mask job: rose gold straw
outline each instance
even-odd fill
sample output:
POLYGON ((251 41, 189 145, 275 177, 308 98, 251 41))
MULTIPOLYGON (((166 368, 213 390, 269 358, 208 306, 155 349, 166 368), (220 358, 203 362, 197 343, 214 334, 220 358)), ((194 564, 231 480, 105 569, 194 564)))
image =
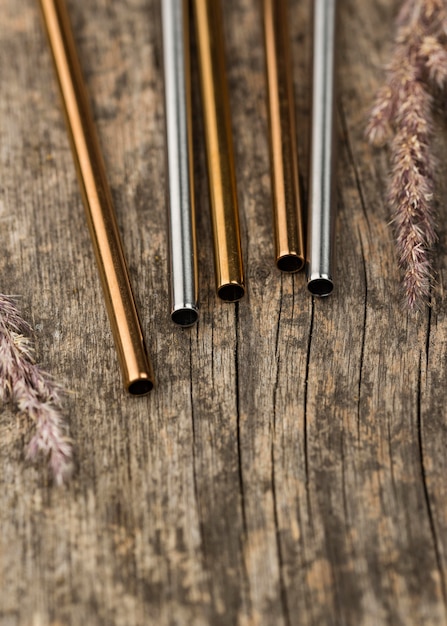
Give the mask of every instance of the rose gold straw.
POLYGON ((224 40, 220 0, 193 0, 193 6, 197 37, 204 123, 214 242, 214 250, 217 293, 222 300, 234 302, 242 298, 245 292, 245 283, 241 247, 235 170, 228 89, 226 74, 224 40))
POLYGON ((84 202, 87 219, 105 299, 125 386, 128 392, 134 395, 143 395, 153 388, 153 375, 147 354, 125 260, 102 156, 90 106, 86 87, 83 78, 68 14, 64 0, 40 0, 43 15, 61 92, 72 149, 84 202))
POLYGON ((292 272, 300 270, 304 265, 305 259, 302 211, 299 184, 294 92, 293 91, 292 68, 288 26, 288 0, 262 0, 268 96, 270 148, 272 177, 272 193, 275 234, 276 262, 278 268, 283 271, 292 272))

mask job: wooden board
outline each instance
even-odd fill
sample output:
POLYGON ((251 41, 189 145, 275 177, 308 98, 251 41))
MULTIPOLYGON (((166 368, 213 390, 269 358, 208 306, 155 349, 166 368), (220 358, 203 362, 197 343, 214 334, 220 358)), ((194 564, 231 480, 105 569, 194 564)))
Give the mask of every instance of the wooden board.
MULTIPOLYGON (((244 252, 249 295, 238 305, 223 304, 215 298, 203 139, 198 112, 195 131, 202 315, 197 329, 179 330, 169 321, 166 240, 163 89, 160 14, 157 0, 68 2, 91 97, 128 262, 157 379, 157 389, 147 398, 129 398, 123 392, 37 1, 3 0, 0 24, 0 188, 1 292, 19 295, 20 308, 35 327, 39 361, 71 390, 64 407, 76 448, 77 472, 68 488, 54 488, 43 466, 26 465, 23 454, 33 426, 8 407, 0 415, 0 625, 4 626, 275 625, 442 625, 446 623, 447 493, 446 367, 447 315, 444 286, 447 277, 447 230, 441 218, 432 309, 409 315, 403 308, 385 194, 388 159, 364 143, 365 118, 387 61, 397 1, 342 0, 338 115, 340 130, 337 241, 337 287, 331 299, 313 301, 306 292, 304 276, 282 276, 274 269, 263 50, 259 6, 257 0, 225 0, 225 27, 244 252)), ((306 188, 309 123, 310 2, 290 1, 302 184, 306 188)))

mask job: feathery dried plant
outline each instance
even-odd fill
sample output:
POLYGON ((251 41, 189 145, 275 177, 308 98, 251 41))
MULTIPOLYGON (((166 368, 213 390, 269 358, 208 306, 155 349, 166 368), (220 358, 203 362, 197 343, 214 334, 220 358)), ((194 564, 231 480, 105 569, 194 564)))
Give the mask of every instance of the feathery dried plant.
POLYGON ((404 0, 401 10, 397 18, 397 30, 392 58, 387 69, 388 76, 384 86, 378 91, 375 104, 371 112, 366 134, 370 142, 376 146, 389 145, 391 154, 391 172, 388 193, 388 201, 393 216, 399 265, 403 271, 406 300, 410 309, 428 302, 433 274, 431 255, 432 247, 436 241, 434 188, 436 161, 432 149, 434 130, 434 101, 437 94, 447 86, 447 0, 404 0))
POLYGON ((22 317, 12 297, 0 294, 0 401, 5 402, 12 399, 20 411, 28 415, 35 422, 35 433, 28 446, 27 459, 35 461, 40 454, 46 455, 55 484, 61 485, 71 476, 73 469, 73 455, 71 441, 68 436, 67 428, 61 415, 61 401, 63 394, 62 387, 34 362, 34 348, 31 340, 32 328, 22 317))

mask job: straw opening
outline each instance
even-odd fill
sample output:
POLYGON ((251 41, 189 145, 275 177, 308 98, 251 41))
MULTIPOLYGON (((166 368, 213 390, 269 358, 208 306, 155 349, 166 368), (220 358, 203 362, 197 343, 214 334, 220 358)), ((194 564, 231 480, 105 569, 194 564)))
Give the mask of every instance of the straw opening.
POLYGON ((150 392, 153 388, 153 384, 150 380, 146 379, 139 379, 129 384, 128 391, 131 395, 137 396, 141 396, 146 394, 150 392))
POLYGON ((302 269, 304 265, 304 259, 294 254, 287 254, 277 259, 277 265, 278 269, 284 272, 293 273, 291 272, 296 272, 302 269))
POLYGON ((235 284, 228 284, 224 285, 218 289, 218 296, 223 300, 229 302, 235 302, 239 300, 244 296, 245 290, 241 285, 235 284))
POLYGON ((186 327, 191 326, 197 322, 198 318, 198 311, 194 309, 190 308, 182 308, 176 310, 172 312, 171 317, 172 321, 180 326, 186 327))
POLYGON ((312 295, 322 297, 330 295, 332 292, 334 287, 333 283, 330 279, 322 278, 317 278, 319 279, 314 279, 308 282, 308 289, 312 295))

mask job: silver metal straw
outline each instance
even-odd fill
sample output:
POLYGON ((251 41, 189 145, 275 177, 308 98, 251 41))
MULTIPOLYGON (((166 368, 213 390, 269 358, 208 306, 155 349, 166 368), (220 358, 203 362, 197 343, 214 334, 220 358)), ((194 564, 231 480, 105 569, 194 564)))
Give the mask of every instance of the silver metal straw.
POLYGON ((169 181, 168 185, 171 291, 171 316, 173 321, 182 326, 190 326, 198 320, 198 281, 193 174, 191 100, 189 40, 189 0, 161 0, 163 33, 165 98, 168 177, 169 181))
POLYGON ((315 296, 327 296, 333 291, 333 268, 335 209, 335 178, 334 174, 335 156, 335 80, 334 75, 336 44, 336 10, 337 0, 315 0, 314 5, 313 81, 311 156, 310 165, 307 270, 308 289, 315 296))

